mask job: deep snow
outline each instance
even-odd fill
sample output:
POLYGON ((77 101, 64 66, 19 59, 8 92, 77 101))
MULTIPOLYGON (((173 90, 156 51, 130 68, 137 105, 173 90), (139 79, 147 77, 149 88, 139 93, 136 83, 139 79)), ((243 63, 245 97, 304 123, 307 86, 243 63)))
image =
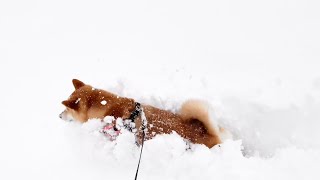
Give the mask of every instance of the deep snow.
POLYGON ((189 98, 199 98, 207 101, 212 105, 214 118, 234 133, 235 140, 210 149, 196 144, 186 151, 184 141, 176 134, 159 136, 146 142, 140 171, 139 179, 307 179, 319 179, 320 155, 320 122, 320 50, 320 17, 318 1, 281 0, 264 2, 250 1, 158 1, 76 1, 72 0, 58 1, 17 1, 0 1, 0 78, 1 85, 0 165, 0 179, 133 179, 140 150, 135 146, 132 134, 123 132, 115 142, 110 142, 98 132, 101 125, 96 119, 83 125, 61 121, 58 116, 63 109, 61 101, 66 99, 73 90, 71 79, 78 78, 91 85, 165 109, 177 111, 182 102, 189 98))

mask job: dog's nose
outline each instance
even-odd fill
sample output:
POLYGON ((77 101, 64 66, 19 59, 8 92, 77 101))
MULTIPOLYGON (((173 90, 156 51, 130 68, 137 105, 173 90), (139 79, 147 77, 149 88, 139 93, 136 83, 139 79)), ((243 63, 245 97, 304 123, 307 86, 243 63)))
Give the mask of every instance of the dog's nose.
POLYGON ((62 119, 62 113, 60 113, 59 116, 60 119, 62 119))

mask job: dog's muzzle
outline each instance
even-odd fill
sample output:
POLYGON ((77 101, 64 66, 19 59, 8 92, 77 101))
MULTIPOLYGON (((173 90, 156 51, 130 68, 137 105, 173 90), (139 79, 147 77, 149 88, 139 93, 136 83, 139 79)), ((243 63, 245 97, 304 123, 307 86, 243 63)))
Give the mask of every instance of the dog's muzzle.
POLYGON ((73 118, 69 115, 67 111, 66 110, 64 111, 63 112, 59 114, 59 118, 66 121, 73 121, 73 118))

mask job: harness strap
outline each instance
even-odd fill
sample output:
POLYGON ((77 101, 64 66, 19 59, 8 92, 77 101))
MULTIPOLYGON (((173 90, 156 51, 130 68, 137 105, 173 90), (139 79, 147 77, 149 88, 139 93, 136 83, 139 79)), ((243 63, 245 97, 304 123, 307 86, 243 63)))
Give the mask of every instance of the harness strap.
POLYGON ((136 118, 140 115, 142 110, 141 108, 141 104, 137 102, 135 102, 135 107, 134 111, 130 114, 129 118, 124 121, 124 127, 128 130, 133 133, 136 133, 137 131, 135 123, 136 118))
POLYGON ((141 108, 141 104, 137 102, 135 102, 135 109, 130 115, 129 119, 133 122, 135 121, 135 120, 140 114, 142 110, 141 108))

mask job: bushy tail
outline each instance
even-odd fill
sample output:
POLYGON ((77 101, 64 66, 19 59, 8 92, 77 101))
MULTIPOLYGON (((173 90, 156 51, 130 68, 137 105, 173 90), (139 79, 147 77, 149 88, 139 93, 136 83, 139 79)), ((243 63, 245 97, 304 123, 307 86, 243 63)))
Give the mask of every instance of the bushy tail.
POLYGON ((186 122, 187 121, 195 119, 196 119, 203 123, 207 130, 210 135, 217 136, 219 137, 219 128, 216 122, 215 122, 211 119, 210 118, 209 112, 210 108, 209 104, 203 101, 197 100, 187 100, 182 106, 180 110, 180 114, 186 122))

